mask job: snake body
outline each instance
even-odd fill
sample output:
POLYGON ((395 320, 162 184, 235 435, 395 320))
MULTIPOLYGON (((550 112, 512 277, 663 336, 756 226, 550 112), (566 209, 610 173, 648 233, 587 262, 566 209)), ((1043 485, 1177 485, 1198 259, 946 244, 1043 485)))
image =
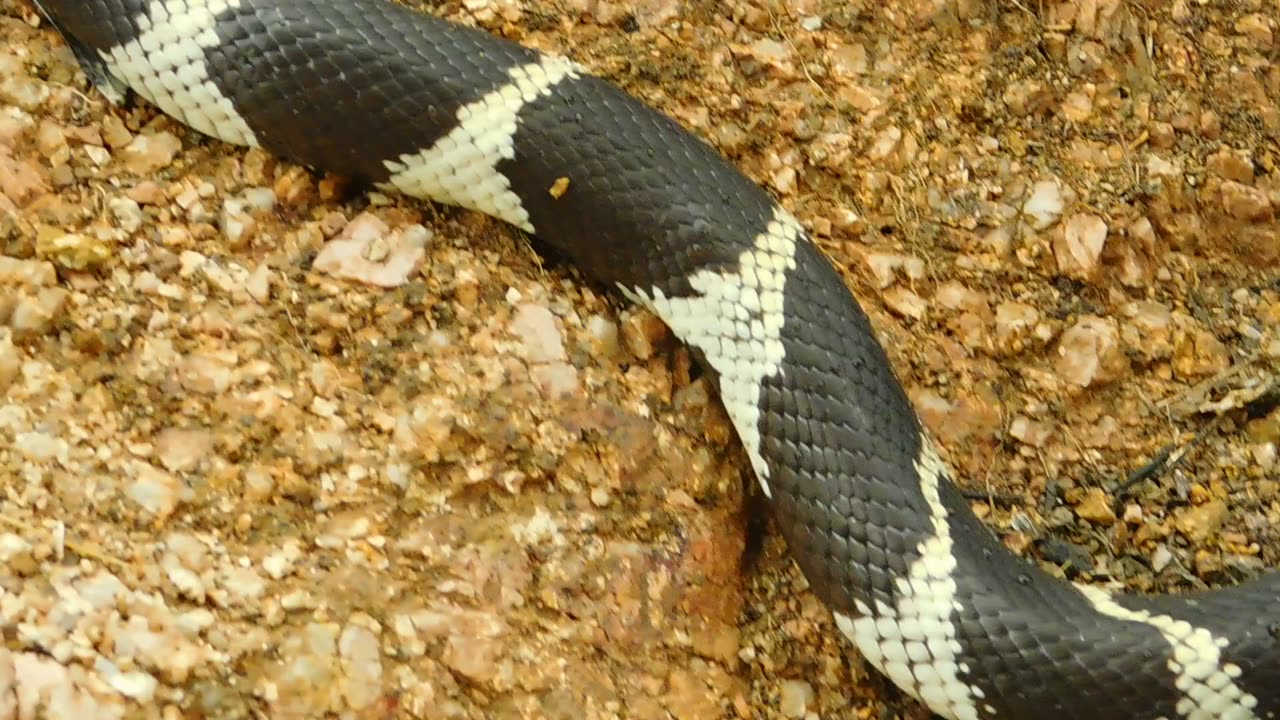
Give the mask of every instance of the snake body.
POLYGON ((794 217, 705 143, 666 117, 573 63, 382 0, 38 0, 42 10, 73 46, 91 78, 105 88, 130 89, 186 125, 226 142, 251 146, 401 193, 474 209, 509 222, 561 251, 590 276, 651 309, 706 364, 789 546, 814 591, 834 613, 838 629, 890 680, 945 719, 1248 720, 1280 714, 1280 578, 1274 572, 1239 587, 1178 596, 1127 595, 1057 580, 1011 554, 978 520, 953 485, 858 303, 794 217))

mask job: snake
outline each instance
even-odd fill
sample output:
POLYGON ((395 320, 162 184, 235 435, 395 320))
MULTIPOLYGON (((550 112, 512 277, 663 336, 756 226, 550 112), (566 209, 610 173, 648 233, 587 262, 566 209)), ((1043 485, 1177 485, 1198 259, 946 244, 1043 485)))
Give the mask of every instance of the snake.
POLYGON ((811 589, 833 613, 835 627, 871 666, 942 719, 1252 720, 1280 714, 1280 573, 1271 572, 1232 587, 1165 595, 1129 593, 1057 578, 1007 549, 973 512, 922 424, 854 294, 796 217, 703 139, 578 63, 386 0, 36 0, 40 10, 73 50, 88 80, 116 103, 132 92, 191 129, 221 141, 255 148, 383 190, 480 212, 509 223, 562 254, 586 276, 656 314, 699 361, 712 381, 782 535, 811 589))

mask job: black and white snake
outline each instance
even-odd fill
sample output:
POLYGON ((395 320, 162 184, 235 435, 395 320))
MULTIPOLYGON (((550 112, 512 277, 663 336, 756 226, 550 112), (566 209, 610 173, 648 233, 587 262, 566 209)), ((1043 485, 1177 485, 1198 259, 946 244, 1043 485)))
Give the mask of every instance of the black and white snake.
POLYGON ((1173 597, 1121 595, 1056 580, 1009 553, 978 521, 951 482, 855 299, 794 218, 712 149, 673 122, 573 63, 379 0, 38 0, 99 86, 131 89, 192 128, 225 141, 255 147, 410 195, 479 210, 535 234, 570 257, 585 272, 650 308, 705 362, 798 564, 849 640, 892 681, 944 718, 1250 720, 1280 714, 1280 576, 1274 573, 1241 587, 1173 597))

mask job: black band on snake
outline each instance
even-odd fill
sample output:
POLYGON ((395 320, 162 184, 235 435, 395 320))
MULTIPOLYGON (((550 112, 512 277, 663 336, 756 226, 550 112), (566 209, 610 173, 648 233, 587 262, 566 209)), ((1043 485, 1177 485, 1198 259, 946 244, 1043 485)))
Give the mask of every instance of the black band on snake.
POLYGON ((723 402, 796 561, 851 643, 892 681, 944 718, 1246 720, 1280 714, 1280 575, 1273 573, 1239 587, 1179 596, 1122 595, 1057 580, 1008 552, 978 520, 953 485, 857 302, 795 218, 712 149, 669 119, 570 62, 380 0, 39 0, 99 86, 130 89, 195 130, 409 195, 470 208, 507 221, 560 250, 592 278, 618 288, 656 313, 713 371, 723 402))

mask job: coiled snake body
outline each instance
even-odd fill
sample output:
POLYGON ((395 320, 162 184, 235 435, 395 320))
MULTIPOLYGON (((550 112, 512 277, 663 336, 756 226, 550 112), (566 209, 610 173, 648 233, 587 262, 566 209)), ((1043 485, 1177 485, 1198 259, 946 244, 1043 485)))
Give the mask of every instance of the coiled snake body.
POLYGON ((408 194, 478 210, 535 234, 570 257, 583 271, 652 309, 712 370, 726 409, 798 564, 849 640, 891 680, 944 718, 1246 720, 1280 714, 1280 578, 1274 573, 1240 587, 1182 596, 1121 595, 1058 581, 1012 555, 980 524, 952 484, 855 299, 791 215, 708 146, 668 119, 573 63, 380 0, 38 0, 100 87, 129 88, 195 130, 408 194))

